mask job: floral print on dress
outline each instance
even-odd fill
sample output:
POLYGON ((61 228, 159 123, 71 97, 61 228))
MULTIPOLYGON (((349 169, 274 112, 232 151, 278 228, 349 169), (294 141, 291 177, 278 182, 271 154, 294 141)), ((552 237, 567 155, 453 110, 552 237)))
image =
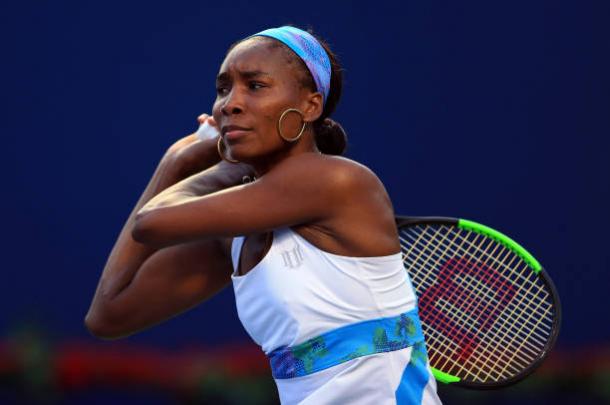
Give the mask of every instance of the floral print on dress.
POLYGON ((356 358, 376 353, 400 350, 414 345, 412 361, 422 360, 422 348, 425 362, 425 351, 424 338, 417 310, 415 309, 394 317, 382 318, 356 323, 332 330, 295 346, 278 348, 269 354, 273 377, 277 379, 293 378, 310 374, 356 358))

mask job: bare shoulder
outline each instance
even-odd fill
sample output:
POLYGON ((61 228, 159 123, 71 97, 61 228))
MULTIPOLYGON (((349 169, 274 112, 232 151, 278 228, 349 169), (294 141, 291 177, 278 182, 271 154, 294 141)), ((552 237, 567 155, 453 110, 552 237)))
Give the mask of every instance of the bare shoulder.
MULTIPOLYGON (((304 198, 310 198, 324 207, 326 215, 317 217, 299 227, 301 234, 306 236, 318 246, 329 252, 350 256, 377 256, 393 254, 399 249, 392 204, 384 186, 376 174, 365 165, 344 157, 314 154, 303 154, 287 160, 284 173, 287 180, 304 179, 298 183, 305 184, 306 191, 298 194, 304 198)), ((291 184, 284 189, 303 186, 291 184)))
POLYGON ((334 173, 333 180, 346 185, 370 187, 382 187, 382 183, 376 174, 368 167, 356 161, 340 156, 326 156, 326 160, 334 167, 334 173))
POLYGON ((363 189, 370 191, 381 191, 385 193, 385 189, 380 180, 374 172, 366 166, 353 160, 340 156, 327 155, 315 153, 305 153, 288 159, 280 165, 278 172, 292 178, 299 178, 306 182, 314 182, 320 187, 328 186, 344 192, 352 190, 355 191, 363 189))

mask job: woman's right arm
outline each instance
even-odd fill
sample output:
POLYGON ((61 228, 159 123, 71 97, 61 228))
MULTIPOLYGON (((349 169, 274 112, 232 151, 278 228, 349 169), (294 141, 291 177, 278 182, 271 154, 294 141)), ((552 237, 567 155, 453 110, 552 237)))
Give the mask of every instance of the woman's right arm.
POLYGON ((203 194, 214 192, 232 185, 241 179, 238 172, 232 177, 225 172, 220 182, 212 169, 206 180, 206 173, 193 174, 219 162, 214 140, 198 141, 191 135, 173 145, 160 162, 146 188, 127 220, 112 250, 104 268, 89 310, 85 318, 85 324, 91 333, 100 338, 113 339, 129 335, 163 321, 189 309, 213 295, 229 283, 231 271, 230 253, 227 239, 209 239, 191 242, 160 249, 136 242, 131 236, 136 214, 149 200, 167 188, 174 186, 186 177, 198 177, 199 192, 203 194), (196 154, 197 162, 189 161, 187 151, 193 152, 195 146, 199 149, 196 154))

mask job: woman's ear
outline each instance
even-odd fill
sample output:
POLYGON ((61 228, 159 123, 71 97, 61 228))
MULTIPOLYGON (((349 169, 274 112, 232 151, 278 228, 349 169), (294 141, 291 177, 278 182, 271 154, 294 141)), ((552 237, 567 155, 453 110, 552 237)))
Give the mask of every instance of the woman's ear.
POLYGON ((323 111, 323 98, 322 94, 318 92, 309 93, 307 97, 304 101, 302 111, 304 115, 304 120, 307 122, 312 122, 318 119, 321 115, 323 111))

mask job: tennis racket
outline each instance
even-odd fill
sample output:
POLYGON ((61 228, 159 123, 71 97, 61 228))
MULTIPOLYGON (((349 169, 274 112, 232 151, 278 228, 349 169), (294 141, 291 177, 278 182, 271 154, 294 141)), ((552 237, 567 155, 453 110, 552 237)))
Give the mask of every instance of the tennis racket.
POLYGON ((496 230, 471 221, 449 218, 396 216, 404 263, 417 294, 419 311, 433 374, 438 381, 478 389, 496 388, 512 384, 524 378, 540 365, 555 343, 559 330, 561 313, 559 298, 550 277, 534 257, 514 241, 496 230))

